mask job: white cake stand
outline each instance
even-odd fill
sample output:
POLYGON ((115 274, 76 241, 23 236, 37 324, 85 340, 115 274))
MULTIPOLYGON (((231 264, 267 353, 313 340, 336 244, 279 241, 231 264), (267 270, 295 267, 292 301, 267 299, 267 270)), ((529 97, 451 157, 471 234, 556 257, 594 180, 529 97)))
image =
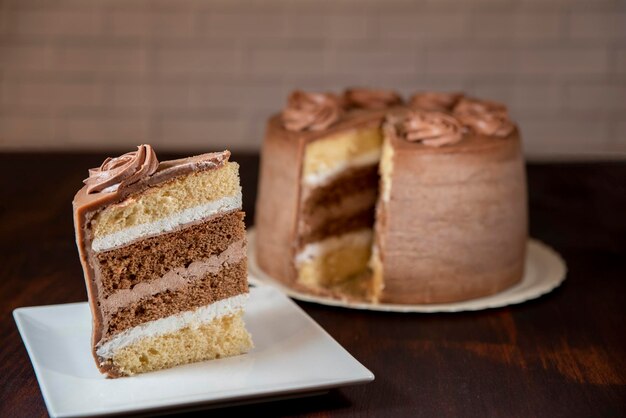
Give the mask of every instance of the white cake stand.
POLYGON ((520 303, 537 298, 554 290, 565 280, 567 271, 566 264, 560 255, 546 244, 534 239, 528 239, 525 266, 525 273, 521 282, 499 293, 493 295, 455 303, 406 305, 392 304, 378 304, 340 300, 328 297, 307 294, 287 287, 261 270, 256 261, 256 235, 254 229, 250 228, 247 233, 248 243, 249 280, 252 285, 269 285, 274 286, 291 297, 298 300, 345 308, 392 312, 416 312, 427 313, 473 311, 507 306, 520 303))

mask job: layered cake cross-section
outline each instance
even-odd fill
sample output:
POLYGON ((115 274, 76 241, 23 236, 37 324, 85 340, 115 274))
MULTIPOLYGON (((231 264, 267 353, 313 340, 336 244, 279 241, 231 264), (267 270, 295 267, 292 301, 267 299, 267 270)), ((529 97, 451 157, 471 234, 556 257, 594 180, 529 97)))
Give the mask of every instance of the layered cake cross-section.
POLYGON ((248 292, 245 230, 237 163, 229 162, 230 153, 226 151, 159 163, 153 149, 148 145, 140 145, 137 151, 108 159, 98 168, 91 170, 83 188, 78 191, 73 202, 76 239, 84 272, 93 319, 92 347, 98 368, 110 377, 126 376, 187 363, 246 353, 253 346, 242 319, 248 292))
POLYGON ((402 103, 400 96, 392 91, 349 89, 341 96, 328 93, 309 93, 298 91, 292 93, 283 112, 270 119, 262 152, 259 197, 257 201, 256 224, 259 240, 257 261, 265 271, 281 280, 310 291, 331 292, 356 285, 355 292, 367 293, 370 289, 358 277, 366 271, 371 252, 375 202, 377 197, 378 171, 382 141, 381 126, 386 110, 402 103))

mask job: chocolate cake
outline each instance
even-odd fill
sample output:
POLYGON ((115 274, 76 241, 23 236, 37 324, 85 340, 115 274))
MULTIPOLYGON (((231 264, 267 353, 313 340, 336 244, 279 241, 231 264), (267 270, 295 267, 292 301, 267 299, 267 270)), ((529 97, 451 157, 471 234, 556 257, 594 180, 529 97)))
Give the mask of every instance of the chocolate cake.
POLYGON ((98 368, 109 377, 117 377, 166 368, 187 363, 244 353, 253 346, 242 319, 245 301, 248 293, 246 243, 237 163, 229 162, 230 153, 226 151, 159 163, 150 145, 140 145, 137 151, 105 160, 101 167, 90 170, 84 186, 73 200, 76 240, 84 272, 93 319, 92 348, 98 368))
POLYGON ((257 262, 264 271, 292 288, 311 293, 347 299, 402 304, 451 302, 492 294, 517 282, 522 278, 527 234, 525 175, 518 128, 510 121, 504 105, 469 98, 460 93, 418 93, 405 105, 397 93, 353 88, 342 95, 295 92, 284 111, 270 119, 262 151, 256 224, 257 234, 257 262))

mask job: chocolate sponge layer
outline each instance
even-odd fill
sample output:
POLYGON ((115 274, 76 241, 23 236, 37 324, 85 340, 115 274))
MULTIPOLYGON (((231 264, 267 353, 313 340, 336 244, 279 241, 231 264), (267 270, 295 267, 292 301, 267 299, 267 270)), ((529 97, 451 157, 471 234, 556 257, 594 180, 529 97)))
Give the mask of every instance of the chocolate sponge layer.
POLYGON ((243 221, 244 212, 235 211, 214 217, 202 223, 193 225, 173 232, 141 240, 132 244, 117 249, 95 254, 95 258, 98 264, 101 289, 100 297, 106 298, 119 289, 132 289, 136 284, 161 278, 167 272, 178 267, 187 267, 194 261, 207 258, 213 255, 219 254, 231 244, 245 237, 245 229, 243 221))
POLYGON ((377 190, 379 178, 377 165, 368 166, 350 169, 327 184, 312 189, 307 195, 302 207, 302 216, 314 216, 315 209, 320 206, 338 205, 348 195, 359 193, 366 189, 377 190))
POLYGON ((341 235, 351 232, 367 228, 372 228, 375 216, 375 208, 372 207, 357 213, 333 219, 331 221, 323 223, 312 231, 301 236, 298 242, 300 248, 307 244, 320 241, 329 237, 341 235))
POLYGON ((217 274, 208 274, 196 280, 188 286, 178 291, 165 291, 131 304, 104 318, 105 331, 102 339, 107 339, 115 334, 143 323, 197 308, 230 297, 243 293, 248 292, 247 273, 247 262, 245 258, 236 263, 226 264, 217 274))
POLYGON ((329 237, 343 234, 365 228, 371 228, 374 223, 374 209, 379 178, 376 165, 349 169, 327 184, 316 187, 306 192, 302 203, 298 229, 298 246, 301 247, 309 243, 320 241, 329 237), (352 205, 356 204, 354 199, 358 199, 356 206, 348 207, 348 203, 352 198, 352 205))

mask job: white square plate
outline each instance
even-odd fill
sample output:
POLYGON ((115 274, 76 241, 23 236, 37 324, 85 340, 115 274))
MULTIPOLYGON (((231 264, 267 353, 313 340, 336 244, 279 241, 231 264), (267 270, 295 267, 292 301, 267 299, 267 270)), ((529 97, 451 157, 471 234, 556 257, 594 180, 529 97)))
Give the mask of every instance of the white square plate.
POLYGON ((336 387, 373 381, 374 375, 355 359, 290 299, 270 286, 252 287, 244 318, 256 347, 246 355, 186 365, 127 378, 107 379, 97 371, 90 349, 91 315, 87 303, 80 303, 22 308, 14 310, 14 317, 32 362, 49 414, 56 417, 87 416, 202 406, 277 397, 286 397, 321 391, 336 387))

